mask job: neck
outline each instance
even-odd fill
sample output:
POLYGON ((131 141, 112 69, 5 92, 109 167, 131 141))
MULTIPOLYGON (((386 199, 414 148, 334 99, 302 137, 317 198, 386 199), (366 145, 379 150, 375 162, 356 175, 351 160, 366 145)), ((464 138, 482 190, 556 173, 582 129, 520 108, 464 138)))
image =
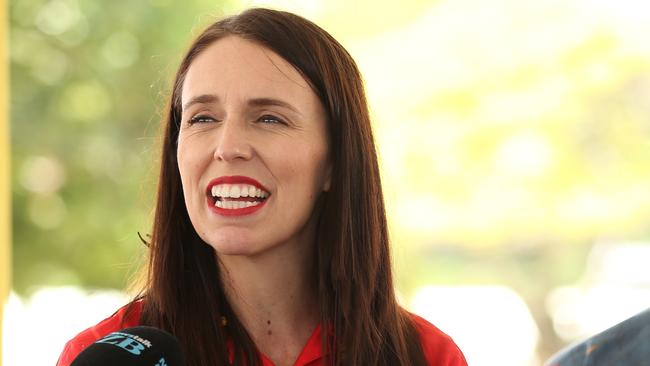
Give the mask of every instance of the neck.
POLYGON ((224 292, 233 310, 256 344, 261 351, 278 345, 297 344, 301 347, 319 322, 319 306, 313 259, 313 245, 298 245, 286 243, 269 252, 253 256, 230 256, 218 255, 218 263, 222 275, 224 292))
POLYGON ((313 267, 311 263, 307 263, 306 258, 291 258, 276 253, 262 258, 254 258, 238 256, 219 256, 219 266, 222 274, 224 291, 229 302, 244 325, 255 327, 259 321, 263 321, 265 328, 269 320, 274 321, 279 324, 296 320, 309 312, 318 311, 318 308, 312 308, 305 312, 307 305, 317 304, 315 287, 316 282, 312 271, 313 267))

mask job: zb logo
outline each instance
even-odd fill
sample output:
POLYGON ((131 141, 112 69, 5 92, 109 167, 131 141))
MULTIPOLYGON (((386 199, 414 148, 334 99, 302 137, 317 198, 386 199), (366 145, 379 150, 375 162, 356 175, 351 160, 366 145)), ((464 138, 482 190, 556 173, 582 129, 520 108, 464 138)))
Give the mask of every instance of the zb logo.
POLYGON ((168 365, 165 360, 164 357, 160 359, 156 365, 153 366, 168 366, 168 365))
POLYGON ((137 340, 132 338, 131 339, 132 335, 127 334, 118 332, 114 332, 105 337, 96 343, 105 343, 114 345, 119 347, 132 354, 139 356, 145 349, 145 345, 137 340))

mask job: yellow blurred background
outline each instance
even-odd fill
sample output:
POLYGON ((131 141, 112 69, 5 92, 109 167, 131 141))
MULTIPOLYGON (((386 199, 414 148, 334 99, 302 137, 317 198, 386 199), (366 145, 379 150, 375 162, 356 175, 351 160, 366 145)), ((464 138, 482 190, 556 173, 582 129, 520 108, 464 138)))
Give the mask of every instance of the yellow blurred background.
MULTIPOLYGON (((650 5, 640 1, 568 0, 535 1, 507 0, 459 0, 383 2, 369 1, 194 1, 182 6, 170 0, 101 3, 72 0, 36 0, 32 2, 10 2, 12 115, 13 291, 8 304, 5 331, 17 340, 28 331, 30 318, 50 322, 59 333, 46 335, 61 342, 42 355, 51 364, 67 338, 107 315, 127 299, 124 291, 144 252, 135 233, 148 231, 156 171, 155 140, 160 110, 180 54, 200 28, 216 18, 255 5, 292 11, 316 22, 340 41, 352 54, 364 75, 381 163, 398 286, 403 304, 429 319, 456 340, 472 365, 536 366, 565 345, 603 329, 650 306, 650 168, 650 5), (33 315, 54 308, 70 312, 55 320, 33 315)), ((3 349, 14 349, 20 342, 4 338, 3 349)), ((16 355, 5 355, 6 365, 18 365, 16 355)))
MULTIPOLYGON (((9 292, 10 284, 10 199, 9 176, 9 143, 8 102, 8 84, 7 45, 6 39, 8 38, 7 33, 6 4, 4 0, 0 0, 0 37, 3 41, 0 41, 0 63, 0 345, 3 345, 3 322, 4 306, 9 292)), ((0 366, 3 364, 3 357, 2 347, 0 347, 0 366)))

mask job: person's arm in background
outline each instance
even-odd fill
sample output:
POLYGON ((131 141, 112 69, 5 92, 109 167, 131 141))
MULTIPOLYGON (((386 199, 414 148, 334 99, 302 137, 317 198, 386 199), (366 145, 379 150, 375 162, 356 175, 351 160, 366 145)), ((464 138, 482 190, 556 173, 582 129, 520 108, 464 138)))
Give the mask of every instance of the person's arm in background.
POLYGON ((555 355, 544 364, 547 366, 607 366, 611 365, 632 366, 644 366, 650 364, 650 308, 590 338, 575 345, 566 348, 555 355))

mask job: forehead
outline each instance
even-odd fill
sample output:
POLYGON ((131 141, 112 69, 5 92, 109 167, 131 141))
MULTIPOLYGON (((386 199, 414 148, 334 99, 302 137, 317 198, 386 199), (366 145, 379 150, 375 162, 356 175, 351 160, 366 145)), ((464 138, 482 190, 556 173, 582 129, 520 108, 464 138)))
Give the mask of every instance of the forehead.
POLYGON ((294 67, 281 57, 271 50, 256 43, 236 36, 227 36, 211 44, 196 57, 189 68, 184 81, 182 91, 182 105, 192 97, 203 94, 216 94, 221 98, 275 97, 297 101, 313 102, 316 97, 308 83, 294 67))

